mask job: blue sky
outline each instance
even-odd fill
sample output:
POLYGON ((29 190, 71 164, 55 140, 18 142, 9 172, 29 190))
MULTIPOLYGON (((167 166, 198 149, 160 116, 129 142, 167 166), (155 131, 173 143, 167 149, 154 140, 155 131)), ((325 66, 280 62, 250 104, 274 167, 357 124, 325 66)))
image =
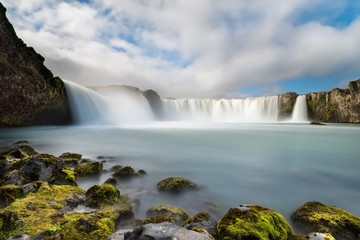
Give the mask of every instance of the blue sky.
POLYGON ((360 78, 360 1, 350 0, 294 0, 290 1, 276 0, 199 0, 195 1, 171 0, 82 0, 78 1, 32 0, 3 0, 2 2, 8 10, 8 15, 18 34, 27 44, 32 46, 46 58, 46 65, 56 74, 65 79, 84 85, 126 84, 136 86, 142 89, 155 89, 164 97, 240 97, 277 94, 292 91, 300 93, 329 90, 335 87, 346 87, 348 81, 360 78))

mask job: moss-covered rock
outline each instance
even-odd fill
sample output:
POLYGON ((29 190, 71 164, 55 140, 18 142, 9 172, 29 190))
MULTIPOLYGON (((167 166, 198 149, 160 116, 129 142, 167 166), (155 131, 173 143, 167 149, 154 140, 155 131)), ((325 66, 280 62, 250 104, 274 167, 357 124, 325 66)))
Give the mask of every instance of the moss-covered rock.
POLYGON ((118 182, 117 181, 115 178, 109 178, 103 183, 105 184, 109 184, 115 186, 116 186, 118 182))
POLYGON ((260 206, 252 205, 242 205, 237 208, 231 208, 228 212, 219 222, 217 226, 217 235, 219 239, 226 240, 246 239, 263 240, 283 240, 287 239, 293 235, 292 229, 291 228, 282 215, 274 211, 260 206))
POLYGON ((98 174, 103 170, 103 164, 97 161, 89 160, 82 160, 80 163, 80 165, 77 165, 74 169, 74 173, 75 171, 78 175, 79 176, 84 176, 98 174))
POLYGON ((216 233, 217 221, 211 217, 209 213, 203 211, 188 219, 183 223, 183 227, 189 230, 200 231, 202 229, 206 231, 210 234, 215 237, 216 235, 216 233))
POLYGON ((113 177, 122 178, 129 178, 135 176, 136 174, 135 170, 131 167, 130 166, 126 166, 122 168, 117 169, 114 173, 113 176, 113 177))
POLYGON ((90 206, 91 207, 100 207, 101 204, 110 204, 116 202, 120 200, 120 192, 117 188, 112 185, 108 184, 103 184, 101 185, 95 185, 86 191, 86 205, 90 206))
POLYGON ((54 173, 49 182, 52 184, 61 185, 68 185, 77 186, 77 173, 70 169, 63 169, 54 173))
POLYGON ((3 180, 1 184, 4 185, 9 184, 13 184, 22 185, 29 182, 26 175, 23 171, 19 170, 13 170, 6 173, 3 180))
POLYGON ((175 192, 180 192, 189 189, 198 189, 198 187, 196 184, 185 178, 179 177, 172 177, 161 180, 157 185, 157 189, 160 191, 175 192))
POLYGON ((292 218, 295 224, 306 229, 306 230, 319 232, 330 233, 337 239, 360 239, 360 218, 342 209, 332 206, 327 205, 319 202, 307 202, 298 209, 293 213, 292 218))
POLYGON ((82 155, 77 153, 71 153, 67 152, 62 154, 58 157, 64 161, 65 166, 73 166, 78 165, 78 164, 81 160, 82 159, 82 155))
POLYGON ((189 215, 181 208, 165 205, 157 205, 152 207, 146 211, 146 217, 151 218, 153 218, 153 220, 157 220, 163 219, 170 218, 173 223, 180 225, 189 218, 189 215))

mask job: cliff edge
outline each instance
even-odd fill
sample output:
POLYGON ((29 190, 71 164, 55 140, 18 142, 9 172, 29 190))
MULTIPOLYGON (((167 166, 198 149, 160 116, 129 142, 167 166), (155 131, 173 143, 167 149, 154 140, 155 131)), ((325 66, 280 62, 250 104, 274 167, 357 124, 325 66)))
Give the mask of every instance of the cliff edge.
POLYGON ((0 127, 9 127, 24 126, 44 124, 63 124, 71 122, 71 114, 68 105, 65 87, 63 81, 58 77, 54 77, 50 70, 43 65, 45 59, 35 51, 32 47, 28 47, 17 35, 13 27, 6 17, 6 9, 0 2, 0 127))

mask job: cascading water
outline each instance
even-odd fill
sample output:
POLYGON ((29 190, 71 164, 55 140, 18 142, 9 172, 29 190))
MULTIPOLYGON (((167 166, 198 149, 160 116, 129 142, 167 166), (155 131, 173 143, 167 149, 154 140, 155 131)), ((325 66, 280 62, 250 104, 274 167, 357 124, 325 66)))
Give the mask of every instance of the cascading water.
POLYGON ((162 99, 165 118, 168 120, 202 121, 234 122, 276 122, 278 117, 278 96, 273 96, 269 97, 250 98, 242 99, 222 99, 218 100, 214 99, 162 99))
POLYGON ((99 94, 87 88, 74 83, 69 81, 64 81, 65 85, 69 99, 70 105, 76 124, 85 124, 89 125, 94 124, 102 124, 106 123, 104 112, 108 111, 107 105, 104 98, 99 94))
POLYGON ((137 92, 123 88, 102 87, 98 92, 68 81, 64 81, 69 98, 71 108, 77 124, 86 125, 100 124, 103 125, 116 125, 126 123, 130 123, 153 120, 153 114, 148 102, 140 92, 137 92))
POLYGON ((307 104, 306 101, 306 95, 299 95, 296 100, 295 105, 293 110, 291 122, 308 122, 307 104))

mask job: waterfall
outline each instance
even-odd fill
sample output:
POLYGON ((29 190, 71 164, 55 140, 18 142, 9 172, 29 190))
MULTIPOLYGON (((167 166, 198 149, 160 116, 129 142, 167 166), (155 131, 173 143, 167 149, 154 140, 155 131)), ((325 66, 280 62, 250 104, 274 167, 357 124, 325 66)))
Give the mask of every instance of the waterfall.
POLYGON ((69 100, 71 110, 76 124, 85 124, 89 125, 94 124, 102 124, 106 123, 106 119, 104 113, 108 111, 107 105, 104 98, 99 94, 85 87, 79 85, 72 82, 63 80, 65 84, 66 89, 69 100))
POLYGON ((82 125, 92 125, 96 124, 107 125, 118 125, 124 123, 130 123, 153 120, 153 114, 149 104, 145 98, 141 93, 141 91, 135 91, 126 87, 116 86, 102 87, 98 89, 98 92, 68 81, 64 81, 69 99, 71 109, 76 123, 82 125))
POLYGON ((276 122, 278 117, 278 96, 273 96, 269 97, 250 98, 242 99, 162 99, 164 112, 166 120, 204 121, 227 122, 276 122))
POLYGON ((306 101, 306 95, 299 95, 296 100, 292 115, 292 117, 291 121, 294 122, 308 122, 307 104, 306 101))

